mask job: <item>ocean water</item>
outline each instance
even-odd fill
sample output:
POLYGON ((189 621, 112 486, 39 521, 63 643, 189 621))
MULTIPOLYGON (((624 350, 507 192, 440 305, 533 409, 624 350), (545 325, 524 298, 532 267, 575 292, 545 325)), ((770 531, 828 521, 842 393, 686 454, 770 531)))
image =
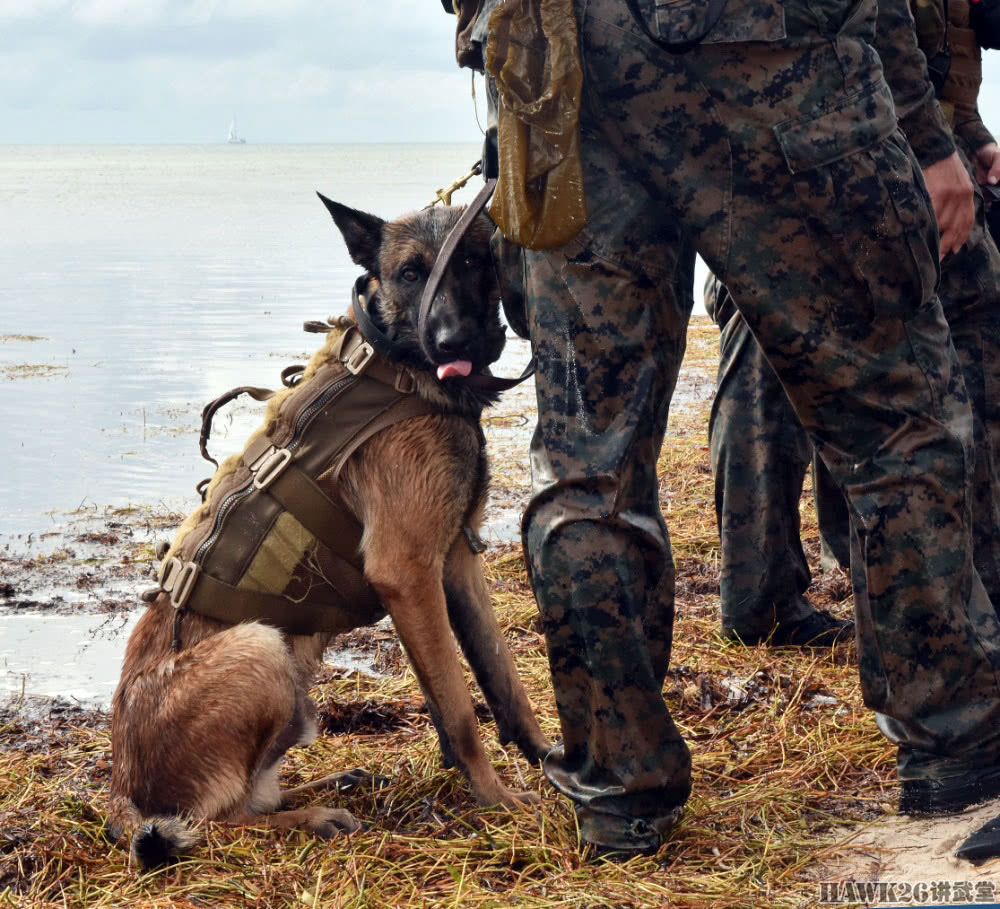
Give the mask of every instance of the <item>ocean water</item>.
MULTIPOLYGON (((281 367, 312 354, 322 339, 302 331, 302 322, 344 312, 360 268, 351 262, 338 232, 315 192, 387 218, 424 206, 439 188, 467 172, 480 153, 477 145, 257 146, 252 144, 179 147, 0 147, 0 411, 5 436, 0 451, 0 545, 12 553, 39 552, 38 536, 67 527, 69 513, 92 506, 163 506, 186 514, 198 501, 193 485, 214 470, 197 452, 201 406, 233 386, 246 384, 278 387, 281 367)), ((137 615, 22 613, 0 609, 0 701, 11 696, 67 697, 86 705, 107 705, 114 689, 126 638, 137 615)), ((218 458, 236 450, 261 418, 262 406, 248 399, 220 413, 210 446, 218 458)), ((368 671, 363 658, 341 651, 327 658, 368 671)), ((467 203, 481 184, 474 181, 453 200, 467 203)), ((512 359, 526 361, 526 353, 512 345, 512 359)))
MULTIPOLYGON (((203 404, 231 387, 246 384, 276 387, 281 367, 317 348, 317 336, 303 334, 301 322, 343 312, 360 268, 351 262, 339 234, 315 192, 387 218, 424 206, 439 188, 465 173, 480 154, 477 145, 349 145, 269 146, 220 144, 212 146, 0 147, 0 406, 6 438, 0 450, 0 535, 37 533, 52 526, 53 515, 88 505, 164 504, 185 512, 194 504, 193 484, 213 471, 197 452, 197 416, 203 404)), ((226 455, 259 420, 259 406, 236 405, 219 419, 213 449, 226 455)), ((453 200, 468 202, 481 184, 475 180, 453 200)))

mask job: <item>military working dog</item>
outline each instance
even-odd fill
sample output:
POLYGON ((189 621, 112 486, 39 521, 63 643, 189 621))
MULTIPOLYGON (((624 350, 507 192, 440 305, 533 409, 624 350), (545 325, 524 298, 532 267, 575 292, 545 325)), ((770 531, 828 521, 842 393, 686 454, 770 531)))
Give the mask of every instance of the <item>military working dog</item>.
MULTIPOLYGON (((467 385, 461 377, 485 373, 504 347, 497 281, 489 250, 490 222, 481 215, 464 236, 435 295, 424 333, 417 327, 422 290, 440 248, 461 209, 430 208, 388 222, 321 197, 342 234, 352 259, 367 271, 363 297, 369 317, 392 342, 393 357, 412 375, 416 393, 435 410, 397 422, 371 435, 343 462, 336 493, 363 529, 360 539, 364 578, 391 618, 423 691, 439 734, 445 761, 461 767, 479 804, 513 805, 536 800, 534 794, 508 789, 487 759, 454 644, 457 638, 493 713, 502 741, 514 741, 530 762, 539 761, 549 749, 493 613, 475 541, 489 482, 478 416, 496 395, 467 385)), ((324 837, 355 830, 360 825, 348 811, 329 807, 292 807, 300 795, 343 783, 345 774, 335 774, 282 793, 277 773, 286 749, 316 737, 315 708, 306 694, 333 632, 292 634, 260 621, 229 622, 187 610, 181 622, 170 595, 162 590, 152 601, 130 636, 113 705, 109 828, 115 836, 129 835, 136 860, 145 868, 171 860, 195 843, 191 821, 206 820, 306 829, 324 837)))

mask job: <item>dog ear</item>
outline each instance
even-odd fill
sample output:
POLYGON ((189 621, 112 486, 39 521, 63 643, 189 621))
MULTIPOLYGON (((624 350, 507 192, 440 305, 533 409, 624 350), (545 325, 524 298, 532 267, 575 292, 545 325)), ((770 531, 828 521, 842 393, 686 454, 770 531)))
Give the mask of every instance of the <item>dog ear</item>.
POLYGON ((325 205, 343 236, 352 260, 374 274, 378 274, 378 253, 382 240, 382 230, 385 222, 376 216, 353 209, 333 201, 317 192, 320 199, 325 205))

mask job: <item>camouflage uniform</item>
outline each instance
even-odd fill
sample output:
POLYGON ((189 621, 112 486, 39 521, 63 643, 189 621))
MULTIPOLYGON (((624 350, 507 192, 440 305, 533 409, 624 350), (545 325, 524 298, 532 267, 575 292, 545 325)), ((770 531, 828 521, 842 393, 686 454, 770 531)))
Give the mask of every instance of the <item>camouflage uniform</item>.
MULTIPOLYGON (((706 286, 705 307, 720 329, 720 357, 716 393, 709 421, 709 446, 715 486, 715 504, 720 536, 720 594, 723 635, 750 643, 767 639, 775 629, 787 629, 807 620, 815 611, 803 595, 811 583, 811 574, 800 540, 799 502, 806 471, 814 457, 813 448, 780 383, 726 289, 713 275, 706 286)), ((834 556, 845 568, 849 562, 846 504, 818 458, 815 482, 817 512, 834 556), (821 495, 833 486, 833 494, 821 495)))
MULTIPOLYGON (((688 303, 677 288, 684 275, 686 236, 727 286, 794 403, 797 414, 849 500, 860 535, 864 594, 858 604, 862 684, 866 703, 894 720, 893 736, 921 759, 905 763, 910 775, 941 773, 1000 757, 1000 625, 971 562, 972 424, 966 391, 935 288, 938 278, 936 229, 925 190, 895 116, 873 41, 875 0, 733 0, 705 42, 683 56, 664 52, 642 35, 621 0, 576 0, 585 77, 581 143, 589 223, 578 236, 558 249, 525 252, 528 318, 538 363, 539 420, 532 444, 533 496, 524 518, 523 536, 546 639, 564 742, 545 760, 546 775, 577 806, 583 839, 613 848, 654 848, 690 791, 690 755, 660 695, 672 644, 673 576, 668 535, 658 506, 655 465, 684 345, 688 303)), ((706 3, 659 4, 659 31, 675 41, 693 35, 706 3)), ((652 0, 643 6, 651 23, 656 17, 652 0)))
MULTIPOLYGON (((798 503, 812 448, 778 380, 724 288, 711 287, 705 300, 721 330, 718 390, 711 415, 709 433, 721 543, 721 593, 723 630, 748 640, 764 637, 775 627, 803 620, 813 609, 802 596, 811 579, 800 542, 798 503)), ((976 196, 976 222, 962 251, 944 259, 939 292, 972 403, 976 457, 975 490, 973 499, 975 562, 991 600, 1000 604, 1000 476, 1000 439, 989 436, 1000 431, 997 409, 1000 391, 1000 343, 995 314, 1000 303, 1000 255, 985 229, 983 198, 976 196)), ((900 121, 921 164, 927 166, 951 154, 955 147, 918 55, 911 53, 915 40, 930 60, 944 47, 944 11, 938 2, 916 2, 917 34, 905 3, 883 1, 879 6, 875 46, 884 62, 900 121)), ((978 115, 974 99, 978 90, 978 55, 968 49, 967 2, 951 2, 949 35, 953 58, 942 92, 942 107, 954 124, 957 145, 967 151, 993 141, 978 115)), ((846 508, 821 460, 815 459, 814 483, 821 535, 842 564, 846 564, 848 533, 846 508)))

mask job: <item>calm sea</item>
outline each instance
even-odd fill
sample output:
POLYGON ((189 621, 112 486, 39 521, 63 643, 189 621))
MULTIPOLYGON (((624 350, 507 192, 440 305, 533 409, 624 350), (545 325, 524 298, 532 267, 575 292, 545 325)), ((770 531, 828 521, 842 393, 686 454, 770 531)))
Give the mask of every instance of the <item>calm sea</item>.
MULTIPOLYGON (((301 322, 344 311, 358 267, 350 261, 340 236, 315 192, 388 218, 425 205, 439 188, 465 173, 478 156, 477 145, 365 145, 259 146, 250 144, 176 147, 0 147, 0 407, 5 435, 0 454, 0 535, 25 535, 52 527, 53 515, 89 505, 163 504, 187 512, 194 501, 192 484, 212 470, 198 455, 196 421, 202 404, 241 383, 275 387, 281 367, 316 348, 317 336, 302 333, 301 322)), ((217 449, 226 454, 259 420, 259 405, 236 407, 219 421, 217 449)), ((470 200, 480 182, 455 196, 456 203, 470 200)))

